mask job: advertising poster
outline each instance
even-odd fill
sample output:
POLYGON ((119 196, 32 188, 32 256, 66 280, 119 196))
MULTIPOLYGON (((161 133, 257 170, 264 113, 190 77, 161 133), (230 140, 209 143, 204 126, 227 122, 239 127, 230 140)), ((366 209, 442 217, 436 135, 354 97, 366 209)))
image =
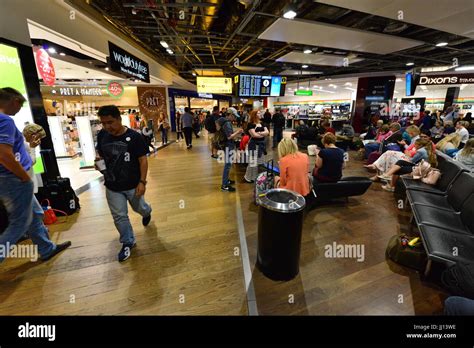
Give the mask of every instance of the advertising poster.
POLYGON ((160 111, 167 115, 166 98, 166 89, 163 87, 137 87, 137 92, 138 96, 140 113, 144 115, 147 121, 152 120, 154 125, 156 126, 160 111))

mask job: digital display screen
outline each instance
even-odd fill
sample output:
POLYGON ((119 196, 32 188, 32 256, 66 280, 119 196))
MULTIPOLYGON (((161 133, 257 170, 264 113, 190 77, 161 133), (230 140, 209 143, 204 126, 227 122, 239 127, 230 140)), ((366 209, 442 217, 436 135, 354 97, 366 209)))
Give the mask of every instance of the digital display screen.
POLYGON ((413 95, 412 91, 413 75, 411 73, 407 73, 406 76, 406 96, 411 96, 413 95))
POLYGON ((285 95, 285 83, 283 83, 283 78, 280 76, 247 75, 239 75, 236 79, 237 89, 239 97, 258 97, 281 96, 285 95))

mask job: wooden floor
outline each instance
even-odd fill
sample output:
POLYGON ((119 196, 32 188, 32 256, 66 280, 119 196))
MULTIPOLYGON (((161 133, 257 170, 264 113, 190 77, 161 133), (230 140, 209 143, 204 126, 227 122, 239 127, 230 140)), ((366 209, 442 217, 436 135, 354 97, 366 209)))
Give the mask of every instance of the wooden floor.
MULTIPOLYGON (((247 300, 241 256, 233 255, 240 246, 236 216, 237 194, 240 199, 259 315, 327 315, 374 314, 391 315, 434 314, 441 311, 444 294, 433 285, 421 282, 417 272, 409 272, 385 261, 385 249, 388 239, 406 227, 408 217, 397 209, 392 195, 373 184, 366 195, 350 199, 348 204, 342 203, 321 207, 308 214, 304 224, 300 274, 290 282, 276 282, 266 279, 255 267, 257 240, 257 210, 251 201, 252 185, 240 183, 244 168, 233 168, 232 175, 238 182, 238 193, 219 192, 222 165, 210 158, 204 138, 196 140, 192 150, 186 150, 183 143, 170 145, 150 159, 149 185, 146 197, 153 207, 153 222, 145 229, 141 224, 141 216, 130 214, 137 238, 137 248, 133 251, 131 259, 120 265, 116 260, 120 245, 105 199, 103 186, 97 183, 80 195, 82 210, 67 222, 51 227, 51 238, 55 241, 71 240, 74 246, 47 263, 32 263, 27 260, 9 259, 0 266, 0 315, 56 315, 61 314, 84 315, 98 314, 169 315, 248 315, 247 300), (330 259, 324 257, 324 246, 334 242, 341 244, 364 244, 366 261, 360 263, 353 259, 330 259)), ((362 168, 362 162, 351 159, 344 175, 368 175, 362 168)))

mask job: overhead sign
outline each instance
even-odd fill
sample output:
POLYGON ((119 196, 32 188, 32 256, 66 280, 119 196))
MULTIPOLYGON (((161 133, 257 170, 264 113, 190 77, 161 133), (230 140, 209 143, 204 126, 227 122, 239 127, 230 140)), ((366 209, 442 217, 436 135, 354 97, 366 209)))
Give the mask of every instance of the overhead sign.
POLYGON ((465 84, 474 84, 474 74, 447 74, 443 75, 429 75, 421 76, 418 85, 442 85, 465 84))
POLYGON ((232 94, 232 79, 224 77, 202 77, 198 76, 197 79, 197 89, 198 93, 211 93, 232 94))
POLYGON ((149 69, 149 65, 145 62, 110 42, 109 43, 109 52, 110 66, 111 70, 148 83, 150 82, 149 69))
POLYGON ((115 81, 110 81, 107 85, 107 91, 109 95, 115 98, 119 98, 123 95, 124 91, 124 87, 119 82, 115 81))
POLYGON ((36 64, 39 72, 45 84, 50 86, 54 86, 56 80, 54 67, 52 62, 47 52, 43 48, 39 48, 36 53, 36 64))
POLYGON ((87 88, 79 87, 81 88, 71 87, 60 87, 59 90, 59 94, 62 96, 103 96, 104 94, 102 88, 99 87, 95 88, 87 88))
POLYGON ((294 95, 297 96, 311 96, 313 95, 313 91, 311 90, 298 90, 294 92, 294 95))
POLYGON ((201 98, 213 99, 213 95, 208 93, 198 93, 198 96, 201 98))
POLYGON ((260 97, 279 96, 283 96, 285 93, 286 78, 279 76, 248 75, 241 75, 235 79, 238 90, 238 97, 260 97))

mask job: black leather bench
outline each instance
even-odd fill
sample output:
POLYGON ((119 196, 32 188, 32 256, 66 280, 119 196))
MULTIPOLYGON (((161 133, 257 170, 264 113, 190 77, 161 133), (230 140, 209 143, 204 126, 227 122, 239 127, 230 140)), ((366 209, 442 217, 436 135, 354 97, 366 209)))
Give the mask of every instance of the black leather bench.
POLYGON ((432 261, 442 262, 449 265, 459 262, 465 263, 474 262, 474 174, 467 172, 465 168, 446 156, 438 156, 439 165, 442 175, 436 187, 420 183, 415 186, 416 180, 405 180, 407 198, 413 213, 413 220, 418 227, 429 260, 425 274, 429 272, 432 261))
POLYGON ((368 189, 372 183, 372 181, 365 177, 345 177, 337 182, 331 183, 316 183, 313 187, 314 192, 315 190, 316 196, 315 203, 320 202, 324 202, 339 198, 347 198, 353 196, 359 196, 364 194, 368 189))

